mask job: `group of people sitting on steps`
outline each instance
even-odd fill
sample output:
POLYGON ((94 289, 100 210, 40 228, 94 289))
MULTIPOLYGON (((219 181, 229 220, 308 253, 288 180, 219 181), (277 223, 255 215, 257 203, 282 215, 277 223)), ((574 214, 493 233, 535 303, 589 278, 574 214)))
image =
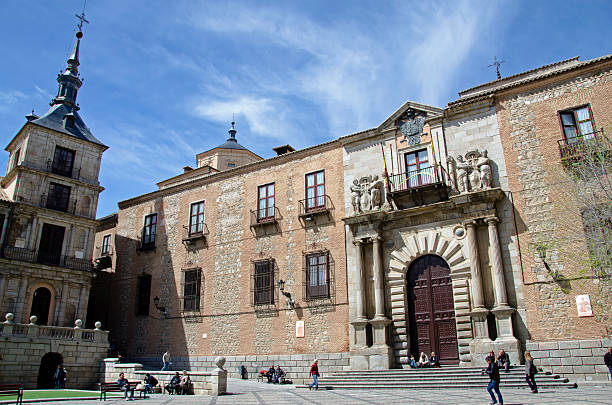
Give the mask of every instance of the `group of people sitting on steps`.
POLYGON ((178 395, 183 394, 183 395, 192 393, 193 389, 192 383, 187 371, 183 371, 183 375, 181 377, 177 371, 170 381, 165 387, 165 390, 170 394, 176 394, 178 395))
POLYGON ((419 361, 415 360, 414 355, 410 356, 409 364, 411 368, 439 368, 440 366, 438 357, 435 352, 431 352, 431 356, 429 357, 422 351, 419 357, 419 361))

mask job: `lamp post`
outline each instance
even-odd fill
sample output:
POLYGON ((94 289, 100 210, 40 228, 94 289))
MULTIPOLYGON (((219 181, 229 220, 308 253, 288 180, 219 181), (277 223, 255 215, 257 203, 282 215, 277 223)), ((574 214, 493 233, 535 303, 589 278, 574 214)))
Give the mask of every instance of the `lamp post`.
POLYGON ((154 305, 157 310, 165 316, 166 314, 166 310, 164 306, 160 306, 159 304, 160 302, 160 298, 157 296, 155 296, 153 300, 154 305))
POLYGON ((278 283, 279 291, 286 297, 287 301, 287 303, 290 309, 294 309, 295 305, 295 301, 291 298, 291 293, 287 292, 284 291, 285 283, 281 278, 278 283))

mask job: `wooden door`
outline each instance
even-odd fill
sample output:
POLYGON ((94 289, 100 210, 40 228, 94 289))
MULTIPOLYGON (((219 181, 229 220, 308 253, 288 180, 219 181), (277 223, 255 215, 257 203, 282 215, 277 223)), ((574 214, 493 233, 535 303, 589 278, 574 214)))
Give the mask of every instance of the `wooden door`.
POLYGON ((428 356, 433 350, 437 353, 442 364, 456 364, 459 360, 452 286, 449 267, 442 258, 432 255, 427 255, 418 259, 410 266, 408 281, 408 307, 411 342, 410 350, 417 360, 420 352, 425 352, 428 356))

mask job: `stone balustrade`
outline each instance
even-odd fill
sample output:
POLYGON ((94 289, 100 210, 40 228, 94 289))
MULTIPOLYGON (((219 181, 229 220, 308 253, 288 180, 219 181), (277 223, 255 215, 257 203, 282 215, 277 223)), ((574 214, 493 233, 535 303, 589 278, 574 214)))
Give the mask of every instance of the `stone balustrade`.
POLYGON ((50 386, 50 377, 58 363, 62 363, 68 373, 66 388, 87 389, 94 388, 100 377, 100 362, 106 355, 109 349, 108 332, 101 329, 101 322, 96 322, 96 329, 82 329, 82 320, 77 320, 74 327, 40 326, 36 324, 37 318, 32 316, 29 324, 15 323, 13 313, 7 313, 5 322, 0 323, 0 337, 2 341, 0 376, 0 384, 22 383, 26 389, 50 386))
MULTIPOLYGON (((106 358, 103 363, 104 368, 101 373, 104 382, 114 382, 118 380, 120 373, 124 373, 126 378, 130 381, 143 381, 146 373, 149 373, 157 379, 162 388, 169 382, 176 371, 143 370, 142 364, 138 363, 119 363, 117 358, 106 358)), ((216 396, 225 394, 227 391, 227 371, 222 368, 225 363, 225 357, 219 356, 214 360, 217 368, 211 371, 189 371, 189 375, 194 387, 194 394, 199 395, 209 395, 216 396)))
POLYGON ((108 331, 104 331, 100 329, 102 323, 96 322, 96 329, 81 329, 82 321, 78 318, 75 323, 75 327, 41 326, 36 324, 37 316, 31 316, 29 324, 22 324, 13 322, 14 316, 12 313, 7 313, 5 322, 0 324, 0 336, 5 337, 22 337, 61 340, 73 340, 106 343, 108 343, 108 331))

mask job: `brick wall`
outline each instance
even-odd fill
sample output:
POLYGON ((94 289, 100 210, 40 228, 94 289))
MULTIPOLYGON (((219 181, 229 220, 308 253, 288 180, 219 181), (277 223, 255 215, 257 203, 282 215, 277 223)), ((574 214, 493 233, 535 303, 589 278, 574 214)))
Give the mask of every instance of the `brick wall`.
POLYGON ((532 340, 601 338, 609 335, 612 328, 611 316, 610 281, 588 278, 592 274, 585 264, 588 256, 579 208, 576 204, 575 192, 565 177, 557 141, 563 138, 557 112, 589 103, 594 114, 595 126, 609 132, 612 121, 612 110, 609 103, 609 95, 612 90, 612 74, 609 65, 587 73, 571 73, 546 83, 537 82, 523 87, 508 94, 499 96, 496 106, 510 189, 514 197, 522 260, 525 306, 527 313, 527 324, 532 340), (575 295, 590 294, 594 317, 577 317, 575 295), (535 248, 539 243, 547 247, 546 264, 554 271, 562 276, 554 280, 542 262, 538 260, 535 248))

